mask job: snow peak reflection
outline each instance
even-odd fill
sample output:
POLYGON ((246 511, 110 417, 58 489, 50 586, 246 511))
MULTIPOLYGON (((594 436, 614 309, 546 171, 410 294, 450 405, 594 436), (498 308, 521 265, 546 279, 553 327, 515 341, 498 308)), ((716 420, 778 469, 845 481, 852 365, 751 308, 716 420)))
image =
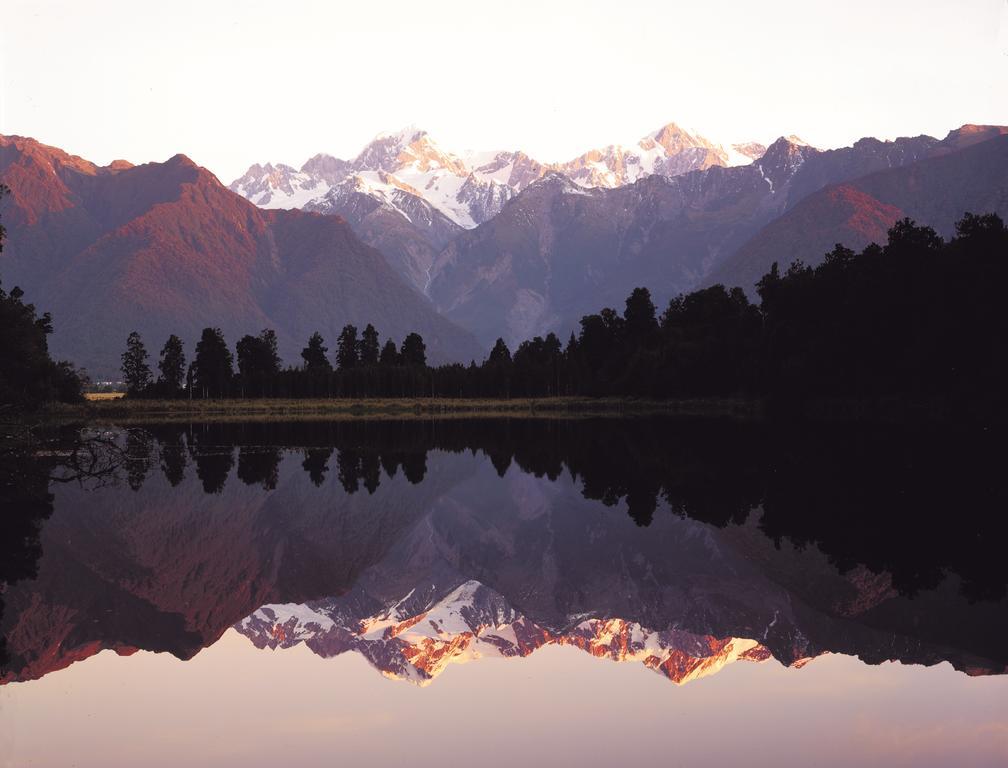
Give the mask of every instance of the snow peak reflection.
POLYGON ((865 661, 949 662, 970 674, 1004 672, 1005 566, 998 550, 1005 491, 994 461, 997 436, 879 430, 781 431, 746 422, 639 419, 519 419, 228 423, 138 426, 121 435, 125 460, 112 484, 93 489, 73 483, 54 486, 53 517, 40 528, 38 577, 10 587, 2 628, 12 656, 4 680, 37 678, 104 648, 160 650, 187 659, 234 625, 261 647, 302 643, 323 656, 354 649, 384 671, 423 683, 453 660, 489 655, 524 656, 545 644, 571 644, 597 655, 641 662, 678 681, 693 679, 727 659, 774 659, 792 666, 826 651, 857 655, 865 661))

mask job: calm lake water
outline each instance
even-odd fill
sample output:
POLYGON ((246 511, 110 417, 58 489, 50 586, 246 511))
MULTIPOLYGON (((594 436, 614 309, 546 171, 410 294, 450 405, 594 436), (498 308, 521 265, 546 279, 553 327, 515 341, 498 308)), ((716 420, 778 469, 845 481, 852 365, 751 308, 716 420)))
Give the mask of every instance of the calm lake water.
POLYGON ((0 690, 0 766, 323 765, 605 765, 641 761, 659 765, 994 766, 1008 765, 1008 565, 1004 553, 1008 496, 1001 435, 886 429, 786 430, 724 422, 642 419, 534 419, 186 424, 67 431, 45 450, 3 457, 3 667, 0 690))

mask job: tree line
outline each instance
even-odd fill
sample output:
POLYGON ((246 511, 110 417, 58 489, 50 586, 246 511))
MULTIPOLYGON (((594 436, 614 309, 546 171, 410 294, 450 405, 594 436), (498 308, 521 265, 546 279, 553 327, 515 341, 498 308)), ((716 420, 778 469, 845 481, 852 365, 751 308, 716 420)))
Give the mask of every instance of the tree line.
MULTIPOLYGON (((204 328, 189 362, 181 339, 173 334, 163 343, 153 373, 146 345, 138 333, 130 333, 121 362, 129 397, 198 398, 418 397, 483 398, 574 396, 619 396, 660 398, 742 396, 794 407, 813 397, 860 401, 884 398, 945 403, 949 410, 1004 411, 1001 394, 1008 384, 1008 314, 1002 310, 1004 286, 1008 283, 1008 231, 999 216, 966 214, 955 226, 955 235, 946 242, 931 229, 904 218, 889 231, 886 245, 871 244, 858 253, 839 244, 814 268, 797 261, 781 272, 776 263, 757 284, 758 303, 740 289, 718 285, 675 297, 659 314, 646 287, 633 290, 621 313, 610 307, 584 317, 564 345, 554 333, 522 342, 513 352, 501 338, 482 362, 428 366, 424 339, 410 332, 400 344, 381 338, 373 325, 343 327, 332 352, 317 331, 307 340, 297 365, 283 365, 273 329, 240 338, 232 352, 219 328, 204 328)), ((78 401, 88 381, 84 371, 50 357, 47 340, 53 329, 50 316, 25 301, 21 289, 0 290, 0 404, 31 407, 52 400, 78 401)))
POLYGON ((340 332, 333 361, 328 356, 329 349, 320 333, 312 333, 301 353, 302 362, 297 366, 284 367, 279 355, 277 335, 273 329, 264 329, 256 336, 246 335, 239 339, 232 354, 219 328, 205 328, 196 346, 194 359, 187 365, 182 339, 171 334, 158 355, 156 379, 149 364, 150 356, 139 333, 133 331, 128 337, 121 368, 129 397, 189 398, 197 399, 237 397, 244 398, 284 397, 289 398, 319 397, 418 396, 430 393, 425 385, 431 370, 427 365, 425 343, 418 333, 409 333, 399 347, 390 338, 381 346, 377 330, 369 323, 359 335, 356 327, 348 324, 340 332))
POLYGON ((122 368, 130 395, 169 397, 385 397, 494 398, 568 396, 698 397, 745 396, 792 403, 808 396, 862 398, 910 394, 924 398, 960 399, 996 395, 1008 382, 1008 314, 1001 309, 1001 296, 1008 277, 1008 231, 999 216, 966 214, 956 225, 956 235, 947 243, 930 228, 905 219, 893 226, 883 247, 873 243, 858 253, 838 244, 816 268, 795 261, 782 273, 776 263, 757 285, 758 303, 752 302, 743 290, 717 285, 675 297, 659 315, 647 288, 633 289, 621 313, 610 307, 584 317, 564 345, 554 333, 522 342, 514 351, 500 338, 482 363, 428 366, 423 338, 411 332, 399 347, 390 338, 382 345, 377 331, 370 323, 361 334, 353 324, 342 328, 333 357, 319 332, 307 339, 298 367, 281 365, 275 332, 269 329, 240 338, 232 355, 219 329, 205 328, 188 367, 179 338, 170 336, 159 356, 157 380, 150 371, 147 352, 138 334, 130 334, 122 368))

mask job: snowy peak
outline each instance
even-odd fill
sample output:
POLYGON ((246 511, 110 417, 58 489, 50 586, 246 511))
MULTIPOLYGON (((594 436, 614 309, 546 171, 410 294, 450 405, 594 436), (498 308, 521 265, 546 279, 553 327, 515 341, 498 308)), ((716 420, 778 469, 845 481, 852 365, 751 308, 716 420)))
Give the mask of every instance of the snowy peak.
POLYGON ((645 176, 656 175, 671 177, 716 166, 744 165, 753 161, 753 156, 738 151, 732 146, 726 147, 705 138, 696 132, 687 130, 675 123, 669 123, 641 138, 635 146, 612 145, 590 151, 569 162, 555 167, 583 186, 612 188, 632 183, 645 176))
POLYGON ((409 126, 397 132, 380 134, 368 144, 352 163, 355 170, 383 171, 393 173, 409 169, 414 172, 427 173, 442 170, 458 175, 467 175, 468 169, 460 159, 443 151, 431 138, 428 133, 413 126, 409 126))
POLYGON ((755 161, 761 157, 766 153, 767 147, 761 143, 755 142, 745 142, 743 143, 736 143, 731 145, 732 151, 751 161, 755 161))
POLYGON ((470 153, 466 159, 472 169, 472 177, 481 182, 489 182, 508 187, 515 191, 519 191, 541 177, 549 168, 520 151, 503 151, 492 153, 470 153))
POLYGON ((697 148, 716 149, 716 146, 702 137, 681 127, 675 123, 669 123, 641 140, 640 144, 643 148, 649 140, 660 146, 669 154, 675 154, 686 149, 697 148))
POLYGON ((559 172, 581 188, 612 188, 628 184, 648 175, 674 176, 711 167, 747 164, 760 155, 755 144, 723 146, 671 122, 642 138, 635 146, 614 145, 591 150, 565 163, 543 164, 521 151, 472 152, 459 155, 443 150, 426 131, 412 125, 395 132, 379 134, 350 162, 325 154, 317 154, 304 163, 299 171, 288 165, 254 165, 229 187, 262 207, 277 208, 310 207, 319 211, 321 198, 352 175, 376 180, 382 187, 396 187, 420 197, 456 224, 470 229, 496 215, 507 201, 549 172, 559 172))
POLYGON ((352 170, 352 164, 346 161, 327 154, 320 153, 312 157, 301 166, 301 172, 325 181, 330 184, 334 184, 344 179, 352 170))
POLYGON ((665 156, 672 162, 667 162, 665 170, 656 170, 666 176, 678 175, 693 170, 701 170, 716 165, 729 167, 749 164, 765 152, 765 146, 756 142, 748 142, 732 144, 717 143, 704 137, 696 131, 686 129, 674 123, 669 123, 640 141, 639 145, 643 150, 648 151, 657 146, 664 150, 665 156))
POLYGON ((539 179, 529 186, 529 189, 544 190, 554 194, 577 195, 590 195, 594 192, 591 188, 576 183, 567 176, 560 172, 556 171, 548 171, 539 179))
POLYGON ((795 136, 782 136, 768 146, 759 161, 764 163, 773 164, 796 161, 801 162, 812 153, 819 151, 795 136))
POLYGON ((756 640, 699 635, 679 630, 654 631, 623 619, 588 616, 571 617, 568 628, 553 632, 516 611, 500 594, 471 579, 462 583, 424 584, 410 590, 403 597, 367 615, 356 615, 354 607, 375 605, 373 598, 355 595, 320 600, 304 605, 265 605, 234 627, 260 648, 288 648, 302 643, 319 656, 330 657, 349 651, 360 653, 384 675, 425 686, 450 665, 483 658, 525 657, 545 645, 567 645, 611 661, 640 663, 678 684, 712 675, 734 661, 766 661, 771 652, 756 640))
POLYGON ((406 184, 394 175, 383 171, 365 171, 349 176, 333 186, 322 196, 309 202, 304 208, 315 212, 340 214, 352 222, 360 223, 361 218, 379 206, 399 214, 409 222, 424 231, 430 230, 431 235, 437 242, 458 231, 457 225, 426 200, 418 190, 406 184))
POLYGON ((328 186, 325 181, 313 174, 295 170, 290 165, 266 163, 265 165, 255 164, 241 177, 230 184, 228 188, 259 206, 265 208, 300 208, 327 190, 328 186))

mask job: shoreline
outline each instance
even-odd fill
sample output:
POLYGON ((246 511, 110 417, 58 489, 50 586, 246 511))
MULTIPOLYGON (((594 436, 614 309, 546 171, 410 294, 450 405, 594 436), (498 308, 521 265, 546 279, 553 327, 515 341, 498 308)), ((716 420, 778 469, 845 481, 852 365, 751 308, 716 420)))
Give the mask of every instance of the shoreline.
POLYGON ((600 416, 618 417, 624 416, 671 415, 688 417, 725 418, 748 421, 763 418, 762 402, 740 398, 705 398, 678 400, 650 400, 623 398, 560 397, 555 398, 474 399, 388 398, 249 399, 165 400, 92 399, 80 404, 52 404, 37 413, 42 421, 60 423, 109 420, 138 422, 149 421, 190 421, 319 420, 353 418, 525 418, 570 418, 600 416))
POLYGON ((884 426, 908 428, 1001 429, 1008 426, 1008 410, 1003 403, 946 401, 893 397, 864 400, 833 398, 810 398, 795 408, 781 410, 758 398, 732 397, 686 398, 664 400, 632 397, 478 398, 338 398, 291 399, 282 398, 183 400, 134 400, 106 396, 89 399, 79 404, 53 403, 31 413, 0 409, 0 423, 59 427, 77 423, 132 424, 172 422, 212 422, 384 420, 492 418, 546 418, 550 419, 671 417, 813 427, 836 426, 884 426))

